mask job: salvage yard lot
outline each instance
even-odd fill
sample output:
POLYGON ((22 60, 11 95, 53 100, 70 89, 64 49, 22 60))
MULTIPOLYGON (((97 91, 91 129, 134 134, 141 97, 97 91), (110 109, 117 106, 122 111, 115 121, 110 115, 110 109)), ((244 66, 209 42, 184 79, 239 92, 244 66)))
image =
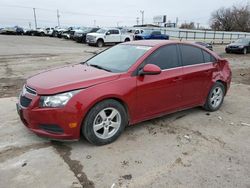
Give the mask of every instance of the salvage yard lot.
POLYGON ((15 107, 16 98, 26 78, 36 73, 55 67, 82 62, 105 48, 97 48, 61 39, 40 37, 14 36, 0 36, 0 97, 0 122, 0 187, 61 187, 147 187, 250 187, 250 88, 250 55, 230 54, 224 54, 224 46, 214 46, 216 52, 230 61, 233 73, 233 82, 223 105, 218 112, 209 113, 199 108, 186 110, 128 127, 117 141, 111 144, 99 147, 91 145, 83 139, 78 142, 53 142, 30 133, 22 124, 18 117, 15 107))

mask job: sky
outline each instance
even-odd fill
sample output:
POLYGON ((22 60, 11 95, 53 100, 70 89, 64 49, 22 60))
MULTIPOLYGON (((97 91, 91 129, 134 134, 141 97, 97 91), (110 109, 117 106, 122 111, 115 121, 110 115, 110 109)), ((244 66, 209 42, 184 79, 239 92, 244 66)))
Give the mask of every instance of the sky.
POLYGON ((163 15, 167 15, 167 21, 174 22, 178 16, 179 24, 186 22, 193 22, 198 23, 202 26, 207 27, 209 26, 209 19, 213 11, 221 7, 229 7, 233 5, 242 5, 250 3, 250 0, 183 0, 108 0, 0 0, 0 27, 19 25, 26 28, 34 27, 34 20, 33 7, 36 11, 37 23, 38 27, 53 27, 57 25, 57 10, 59 10, 60 20, 60 26, 101 26, 99 27, 107 26, 131 26, 136 24, 137 16, 139 19, 139 23, 141 23, 141 15, 140 11, 144 10, 144 23, 153 23, 153 16, 163 15))

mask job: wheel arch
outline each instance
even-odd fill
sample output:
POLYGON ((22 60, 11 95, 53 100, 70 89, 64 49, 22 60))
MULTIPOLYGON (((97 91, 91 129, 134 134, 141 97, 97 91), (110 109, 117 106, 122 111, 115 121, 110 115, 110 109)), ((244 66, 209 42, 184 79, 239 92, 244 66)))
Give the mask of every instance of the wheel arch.
POLYGON ((120 103, 124 108, 126 112, 128 119, 128 125, 130 121, 130 112, 129 108, 127 104, 124 100, 117 96, 105 96, 107 97, 103 97, 96 100, 87 108, 86 112, 82 117, 80 129, 82 129, 82 127, 84 123, 84 121, 90 111, 93 107, 99 103, 100 103, 106 100, 110 100, 111 99, 116 101, 120 103))

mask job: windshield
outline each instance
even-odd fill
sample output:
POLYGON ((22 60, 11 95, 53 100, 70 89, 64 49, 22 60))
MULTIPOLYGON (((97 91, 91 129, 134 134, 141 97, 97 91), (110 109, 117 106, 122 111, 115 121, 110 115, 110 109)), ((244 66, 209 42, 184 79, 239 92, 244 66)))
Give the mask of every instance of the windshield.
POLYGON ((111 72, 125 72, 143 55, 152 47, 145 46, 125 45, 117 45, 103 52, 87 61, 87 64, 91 66, 100 67, 111 72))
POLYGON ((239 39, 234 42, 235 43, 245 44, 249 43, 250 40, 248 40, 244 38, 240 39, 239 39))
POLYGON ((106 33, 107 30, 105 29, 100 29, 95 33, 106 33))

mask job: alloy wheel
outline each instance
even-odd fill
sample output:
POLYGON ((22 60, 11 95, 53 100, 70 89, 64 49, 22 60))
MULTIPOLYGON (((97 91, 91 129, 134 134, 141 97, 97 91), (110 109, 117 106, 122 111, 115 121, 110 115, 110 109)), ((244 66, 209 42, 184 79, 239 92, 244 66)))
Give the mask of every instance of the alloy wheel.
POLYGON ((223 92, 221 88, 222 87, 215 87, 213 91, 212 92, 210 99, 211 106, 214 108, 217 108, 221 103, 223 99, 223 92))
POLYGON ((105 139, 111 138, 112 136, 116 134, 116 133, 119 129, 121 125, 121 115, 117 109, 109 107, 111 108, 106 108, 100 111, 96 116, 93 123, 93 129, 95 134, 98 138, 105 139))

